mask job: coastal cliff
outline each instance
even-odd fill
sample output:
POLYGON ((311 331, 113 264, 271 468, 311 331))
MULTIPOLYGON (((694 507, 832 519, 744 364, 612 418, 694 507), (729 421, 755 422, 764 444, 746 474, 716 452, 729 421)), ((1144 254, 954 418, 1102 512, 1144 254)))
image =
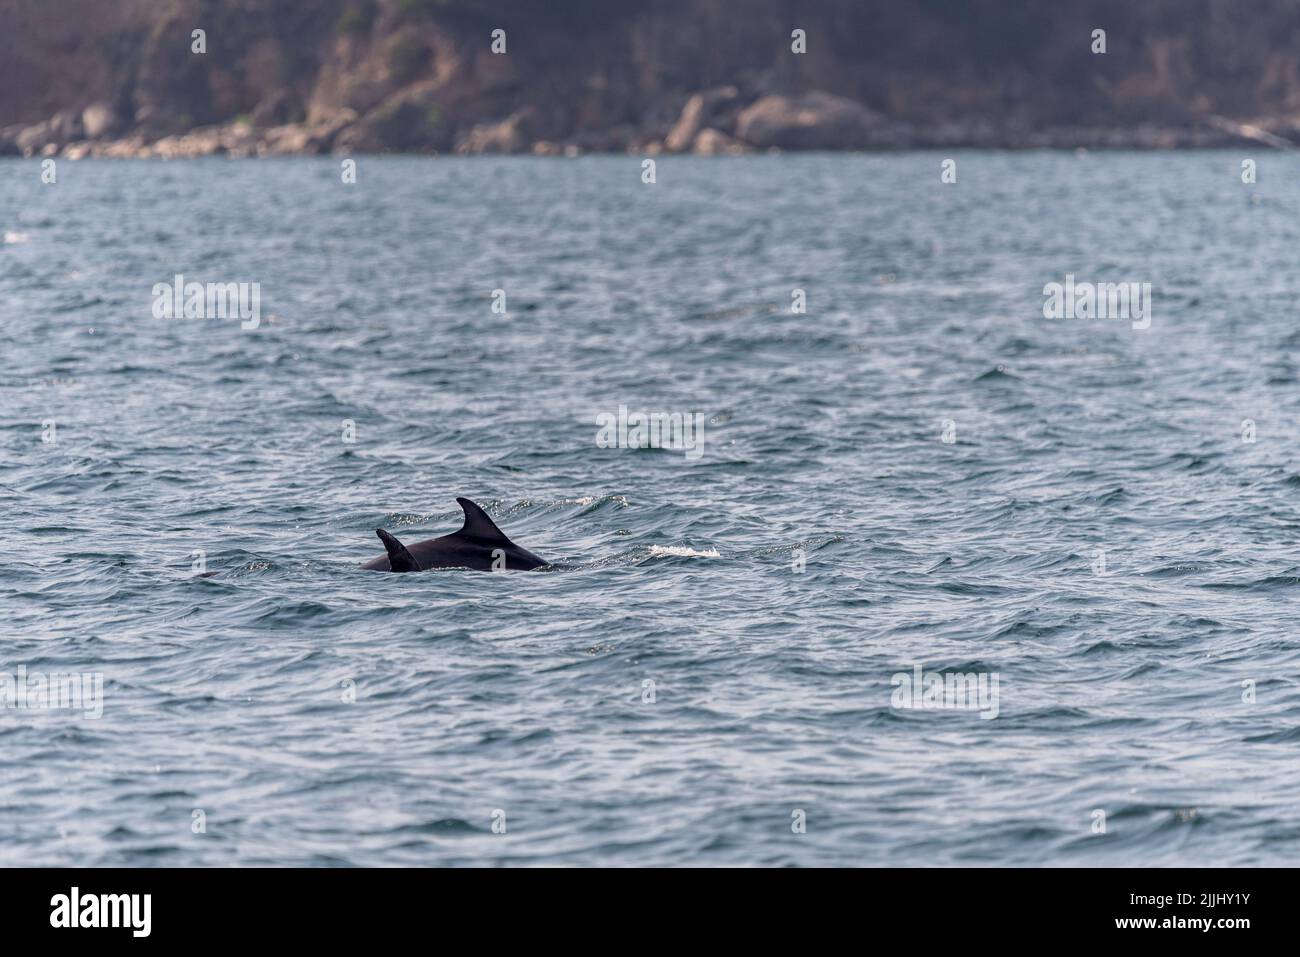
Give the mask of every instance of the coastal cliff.
POLYGON ((1300 65, 1293 51, 1300 28, 1300 7, 1292 0, 1212 0, 945 2, 934 0, 646 0, 635 4, 588 0, 325 0, 0 0, 0 155, 165 156, 372 152, 573 154, 594 151, 736 153, 756 150, 948 147, 1169 147, 1226 145, 1251 139, 1285 148, 1300 132, 1300 65))

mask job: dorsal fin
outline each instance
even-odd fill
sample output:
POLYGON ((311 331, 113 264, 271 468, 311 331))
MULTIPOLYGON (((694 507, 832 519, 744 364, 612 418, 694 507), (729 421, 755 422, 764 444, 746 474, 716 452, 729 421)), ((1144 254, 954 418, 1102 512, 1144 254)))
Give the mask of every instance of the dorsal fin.
POLYGON ((385 545, 390 563, 390 572, 417 572, 421 570, 420 566, 401 542, 385 530, 381 528, 376 530, 377 535, 385 545))
POLYGON ((512 545, 509 539, 493 522, 480 506, 466 498, 458 497, 456 500, 463 510, 465 517, 464 525, 456 534, 481 541, 512 545))

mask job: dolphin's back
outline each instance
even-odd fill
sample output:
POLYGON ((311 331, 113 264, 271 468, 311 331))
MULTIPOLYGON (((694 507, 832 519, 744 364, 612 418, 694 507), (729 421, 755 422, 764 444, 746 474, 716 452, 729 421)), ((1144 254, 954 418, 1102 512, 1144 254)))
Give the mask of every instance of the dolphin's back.
POLYGON ((466 516, 463 527, 454 533, 404 546, 389 534, 381 535, 390 553, 365 562, 360 568, 367 570, 392 571, 428 570, 435 568, 461 567, 484 571, 492 571, 503 567, 509 570, 529 570, 548 564, 545 560, 515 544, 504 534, 478 505, 465 498, 457 498, 466 516), (419 568, 407 568, 403 555, 410 556, 419 568), (396 570, 390 557, 395 552, 399 556, 396 570))

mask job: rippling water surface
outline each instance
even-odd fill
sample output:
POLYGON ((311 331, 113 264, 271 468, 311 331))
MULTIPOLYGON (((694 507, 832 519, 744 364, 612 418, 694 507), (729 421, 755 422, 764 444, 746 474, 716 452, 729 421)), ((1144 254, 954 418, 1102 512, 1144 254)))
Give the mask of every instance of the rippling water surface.
POLYGON ((643 185, 639 156, 567 160, 360 158, 356 185, 343 185, 338 160, 59 163, 57 184, 42 184, 38 160, 0 162, 0 505, 0 671, 102 673, 103 717, 61 709, 0 708, 0 864, 186 865, 665 864, 1255 864, 1300 862, 1300 568, 1299 183, 1280 158, 1261 156, 1259 184, 1241 184, 1239 154, 957 154, 958 184, 941 184, 938 154, 659 159, 656 185, 643 185), (537 573, 361 573, 384 525, 409 543, 459 527, 458 494, 480 501, 513 540, 554 563, 537 573), (180 273, 188 280, 261 283, 261 325, 153 318, 152 287, 180 273), (1153 283, 1153 324, 1042 318, 1044 283, 1081 279, 1153 283), (619 409, 705 414, 704 453, 596 447, 596 414, 619 409), (998 676, 998 713, 893 708, 894 674, 927 671, 998 676), (792 289, 806 290, 807 314, 791 313, 792 289), (198 550, 216 577, 191 574, 198 550))

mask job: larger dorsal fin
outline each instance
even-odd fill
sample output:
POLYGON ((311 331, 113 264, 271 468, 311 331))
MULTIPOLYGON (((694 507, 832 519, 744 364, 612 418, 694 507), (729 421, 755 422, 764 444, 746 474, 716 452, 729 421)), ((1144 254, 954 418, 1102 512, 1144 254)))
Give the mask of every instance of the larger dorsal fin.
POLYGON ((458 497, 456 500, 463 510, 465 517, 464 525, 456 534, 481 541, 507 545, 514 545, 508 538, 493 522, 480 506, 466 498, 458 497))

